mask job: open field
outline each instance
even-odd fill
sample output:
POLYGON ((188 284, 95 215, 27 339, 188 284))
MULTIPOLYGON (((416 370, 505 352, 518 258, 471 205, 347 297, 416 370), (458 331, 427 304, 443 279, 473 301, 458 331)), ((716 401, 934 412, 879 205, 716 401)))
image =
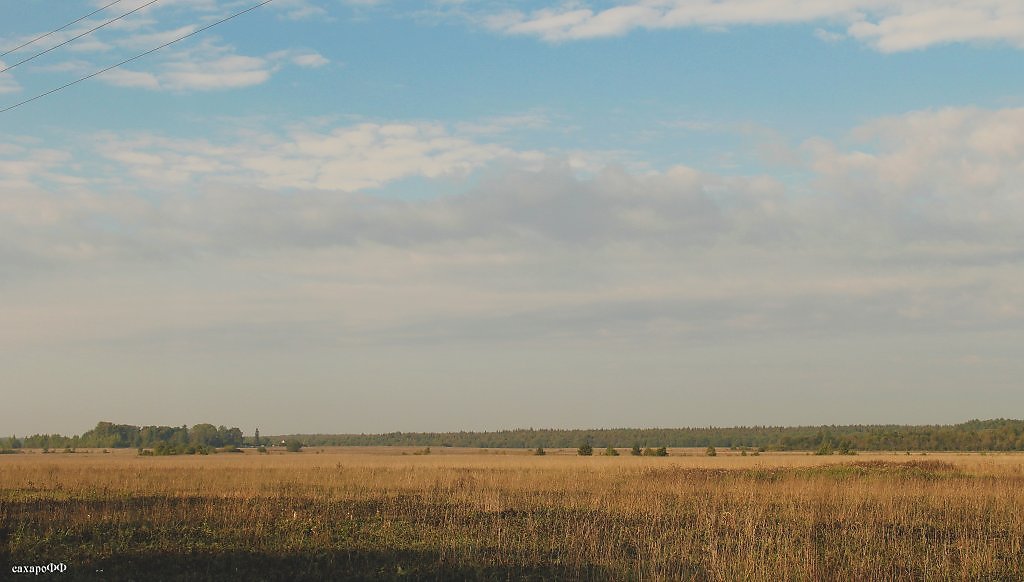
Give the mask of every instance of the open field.
POLYGON ((697 450, 672 450, 673 457, 577 457, 569 453, 535 457, 520 451, 434 449, 430 455, 412 455, 417 449, 309 449, 296 455, 282 452, 139 458, 134 451, 0 455, 0 540, 4 567, 62 562, 69 566, 62 579, 452 579, 660 579, 757 580, 1024 579, 1024 456, 1015 454, 864 454, 848 457, 783 454, 701 456, 697 450))

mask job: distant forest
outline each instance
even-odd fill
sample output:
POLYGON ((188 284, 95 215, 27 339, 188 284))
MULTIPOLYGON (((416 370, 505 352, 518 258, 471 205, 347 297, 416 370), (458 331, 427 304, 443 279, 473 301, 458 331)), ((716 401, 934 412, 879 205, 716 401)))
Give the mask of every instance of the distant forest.
POLYGON ((300 439, 306 446, 439 446, 494 448, 575 448, 586 442, 594 447, 659 447, 692 447, 761 448, 765 450, 818 450, 823 446, 868 451, 874 450, 993 451, 1024 450, 1024 420, 997 419, 993 420, 974 420, 954 425, 868 425, 785 427, 756 426, 724 428, 595 429, 591 430, 522 429, 491 432, 408 433, 398 432, 384 434, 292 435, 273 437, 275 441, 285 438, 300 439))
POLYGON ((235 446, 242 446, 245 441, 242 431, 237 427, 231 428, 209 424, 196 424, 190 429, 186 426, 177 427, 161 426, 137 426, 104 422, 99 422, 95 428, 82 434, 70 437, 57 434, 38 434, 22 438, 14 436, 7 438, 0 438, 0 448, 8 449, 27 448, 147 448, 159 445, 216 447, 235 446))
MULTIPOLYGON (((775 450, 817 450, 824 446, 845 449, 868 451, 882 450, 913 451, 1001 451, 1024 450, 1024 420, 997 419, 993 420, 974 420, 954 425, 867 425, 788 427, 757 426, 724 428, 597 429, 591 430, 521 429, 491 432, 408 433, 398 432, 383 434, 306 434, 263 437, 260 444, 279 443, 285 440, 297 439, 307 446, 414 446, 496 448, 574 448, 586 443, 596 447, 661 447, 715 447, 775 450)), ((162 443, 171 445, 238 446, 258 444, 253 437, 244 437, 240 429, 199 423, 193 427, 137 426, 100 422, 95 428, 79 436, 37 435, 21 438, 0 438, 0 448, 123 448, 152 447, 162 443)))

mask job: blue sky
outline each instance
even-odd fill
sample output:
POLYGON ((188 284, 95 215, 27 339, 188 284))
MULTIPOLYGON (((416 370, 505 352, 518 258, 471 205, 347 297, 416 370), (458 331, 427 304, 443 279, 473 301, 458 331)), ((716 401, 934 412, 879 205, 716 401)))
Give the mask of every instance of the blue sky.
MULTIPOLYGON (((1010 415, 1024 403, 1017 381, 1024 369, 1013 347, 1023 338, 1024 174, 1024 8, 1008 0, 841 0, 638 0, 571 2, 280 0, 154 54, 0 115, 0 383, 6 394, 0 432, 81 432, 100 419, 143 424, 222 423, 274 432, 496 429, 520 426, 576 427, 951 421, 1010 415)), ((0 75, 0 110, 251 6, 233 0, 164 0, 0 75)), ((0 26, 0 53, 107 3, 30 1, 7 4, 0 26)), ((146 3, 125 0, 87 20, 3 58, 1 69, 146 3)))

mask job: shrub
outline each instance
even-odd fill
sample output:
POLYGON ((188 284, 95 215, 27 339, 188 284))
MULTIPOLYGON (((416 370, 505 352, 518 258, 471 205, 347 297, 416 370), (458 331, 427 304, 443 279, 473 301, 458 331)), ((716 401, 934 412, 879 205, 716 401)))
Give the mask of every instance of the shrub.
POLYGON ((717 456, 717 452, 714 446, 709 445, 706 449, 705 453, 707 457, 708 456, 712 457, 717 456))
POLYGON ((618 452, 613 446, 609 445, 606 449, 606 453, 605 451, 606 456, 619 456, 618 452))
POLYGON ((654 456, 663 457, 667 457, 668 455, 667 447, 663 446, 655 450, 654 456))
POLYGON ((640 456, 642 455, 642 451, 639 445, 635 444, 632 448, 630 452, 631 456, 640 456))
POLYGON ((214 448, 204 445, 186 445, 182 444, 176 445, 163 442, 159 442, 150 450, 139 448, 139 455, 146 456, 162 456, 185 455, 192 455, 199 454, 205 455, 217 452, 214 448))
POLYGON ((304 445, 298 440, 293 439, 286 442, 285 446, 287 451, 292 452, 300 452, 304 445))
POLYGON ((593 450, 592 446, 588 443, 584 443, 579 447, 577 452, 579 456, 590 456, 593 454, 593 450))
POLYGON ((538 446, 534 452, 533 454, 536 456, 542 456, 546 455, 546 452, 543 447, 539 446, 538 446))
POLYGON ((265 446, 262 445, 257 448, 257 452, 261 454, 265 454, 268 453, 268 452, 265 446))

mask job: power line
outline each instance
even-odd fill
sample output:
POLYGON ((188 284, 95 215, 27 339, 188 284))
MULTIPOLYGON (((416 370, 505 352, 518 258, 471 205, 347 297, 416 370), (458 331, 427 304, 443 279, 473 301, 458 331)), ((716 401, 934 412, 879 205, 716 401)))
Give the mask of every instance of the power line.
POLYGON ((8 50, 0 54, 0 58, 4 57, 36 42, 52 35, 94 15, 122 1, 123 0, 114 0, 114 1, 90 13, 51 31, 36 37, 18 46, 8 50))
POLYGON ((146 56, 204 31, 261 7, 272 2, 274 0, 264 0, 259 3, 196 30, 159 46, 83 77, 20 102, 0 110, 0 115, 21 106, 72 86, 81 82, 92 78, 118 67, 146 56))
POLYGON ((0 70, 0 74, 8 71, 20 65, 33 60, 38 57, 53 51, 95 31, 105 27, 124 18, 161 0, 150 0, 149 2, 119 16, 103 23, 89 30, 79 34, 63 42, 33 55, 5 68, 0 70))

